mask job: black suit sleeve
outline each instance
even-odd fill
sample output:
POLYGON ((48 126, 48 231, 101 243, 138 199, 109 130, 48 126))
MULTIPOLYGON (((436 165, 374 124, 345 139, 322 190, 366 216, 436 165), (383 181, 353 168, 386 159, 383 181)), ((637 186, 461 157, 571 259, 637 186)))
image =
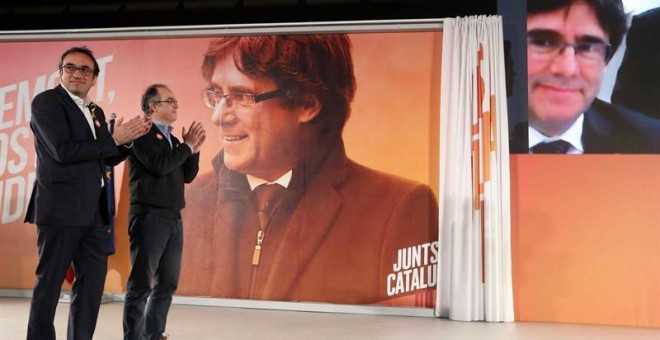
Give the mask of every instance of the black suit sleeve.
POLYGON ((136 140, 132 149, 132 153, 136 158, 152 176, 157 177, 166 175, 180 168, 192 155, 192 150, 185 144, 178 144, 173 149, 163 148, 159 144, 162 140, 156 137, 157 135, 153 129, 158 129, 153 125, 152 131, 136 140))
MULTIPOLYGON (((79 135, 71 131, 75 126, 71 121, 78 112, 66 112, 66 103, 51 92, 35 97, 32 103, 32 114, 31 123, 45 151, 57 162, 63 164, 70 164, 118 155, 119 151, 109 134, 100 134, 98 139, 77 139, 72 136, 79 135)), ((90 129, 86 124, 80 129, 90 129)))
POLYGON ((115 166, 120 163, 124 160, 129 156, 131 152, 130 149, 122 146, 118 148, 120 154, 116 156, 110 157, 105 159, 106 164, 111 166, 115 166))
POLYGON ((615 85, 611 99, 612 103, 628 107, 656 117, 660 117, 660 102, 658 98, 660 91, 659 81, 660 73, 660 67, 657 60, 660 56, 660 48, 656 40, 660 25, 660 7, 634 17, 626 39, 626 49, 621 66, 618 71, 615 85))
POLYGON ((194 154, 186 160, 183 166, 184 174, 184 183, 191 183, 196 176, 199 170, 199 152, 194 154))

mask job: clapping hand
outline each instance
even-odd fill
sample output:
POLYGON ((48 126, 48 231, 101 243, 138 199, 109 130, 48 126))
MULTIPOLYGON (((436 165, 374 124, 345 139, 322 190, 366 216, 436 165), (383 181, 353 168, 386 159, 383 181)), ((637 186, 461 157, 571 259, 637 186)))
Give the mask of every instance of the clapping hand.
POLYGON ((135 117, 124 123, 123 117, 119 118, 115 123, 114 132, 112 136, 114 140, 117 145, 121 145, 129 143, 142 136, 150 130, 152 122, 147 117, 142 115, 139 115, 135 117))
POLYGON ((193 153, 199 152, 200 148, 204 141, 206 136, 202 124, 194 120, 191 125, 187 132, 184 126, 182 129, 182 134, 184 142, 189 145, 193 148, 193 153))

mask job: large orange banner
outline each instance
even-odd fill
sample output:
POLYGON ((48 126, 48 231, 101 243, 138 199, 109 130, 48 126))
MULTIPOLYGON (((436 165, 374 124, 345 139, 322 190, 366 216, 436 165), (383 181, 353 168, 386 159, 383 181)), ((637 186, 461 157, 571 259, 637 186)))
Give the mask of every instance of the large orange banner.
MULTIPOLYGON (((237 240, 218 225, 228 217, 222 214, 227 205, 216 205, 218 174, 212 163, 222 150, 220 127, 212 124, 213 111, 203 106, 202 91, 210 85, 201 75, 202 60, 212 38, 185 38, 22 42, 1 42, 3 71, 0 75, 0 212, 0 288, 32 289, 37 256, 35 227, 22 222, 34 179, 35 158, 32 134, 29 127, 31 99, 37 94, 59 84, 58 58, 68 47, 86 45, 95 53, 101 69, 96 86, 90 92, 91 99, 108 113, 127 118, 140 114, 140 97, 147 86, 154 83, 167 84, 179 101, 179 114, 173 133, 178 136, 194 120, 203 123, 208 138, 201 151, 200 175, 187 190, 188 207, 183 211, 185 236, 182 276, 177 294, 194 296, 432 307, 436 281, 438 245, 437 240, 438 98, 442 35, 438 32, 355 34, 349 35, 357 89, 343 134, 346 161, 351 163, 345 186, 336 190, 336 197, 322 191, 293 203, 291 216, 286 216, 296 227, 281 240, 287 249, 263 249, 273 270, 259 273, 266 283, 247 296, 227 287, 243 283, 237 279, 251 273, 222 261, 232 254, 227 248, 237 240), (326 222, 317 222, 320 215, 326 222)), ((117 254, 111 257, 106 290, 123 292, 128 273, 127 214, 128 190, 124 178, 122 187, 118 185, 117 254)), ((315 186, 311 184, 301 190, 314 193, 315 186)), ((123 171, 121 165, 116 171, 120 182, 123 171)), ((331 152, 327 145, 322 151, 331 152)))

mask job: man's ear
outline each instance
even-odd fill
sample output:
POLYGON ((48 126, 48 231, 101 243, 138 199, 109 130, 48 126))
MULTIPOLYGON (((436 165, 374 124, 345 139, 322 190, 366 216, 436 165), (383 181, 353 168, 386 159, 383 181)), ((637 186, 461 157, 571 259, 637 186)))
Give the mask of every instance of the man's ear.
POLYGON ((321 110, 322 106, 319 100, 314 95, 308 94, 305 98, 301 107, 298 121, 301 123, 307 123, 311 121, 319 115, 321 110))

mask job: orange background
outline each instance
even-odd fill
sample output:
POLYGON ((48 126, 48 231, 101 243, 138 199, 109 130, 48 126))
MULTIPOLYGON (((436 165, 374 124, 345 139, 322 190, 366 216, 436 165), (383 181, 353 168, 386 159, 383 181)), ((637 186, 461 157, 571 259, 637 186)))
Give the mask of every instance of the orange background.
MULTIPOLYGON (((511 189, 514 304, 517 320, 660 327, 660 174, 660 157, 653 155, 585 155, 579 156, 511 155, 511 189)), ((437 189, 437 137, 441 33, 399 33, 395 34, 352 34, 358 88, 352 114, 344 133, 349 156, 365 165, 426 183, 437 189)), ((181 119, 175 124, 177 133, 193 119, 201 120, 210 135, 202 152, 202 172, 209 170, 210 158, 217 152, 213 143, 218 137, 209 119, 210 113, 201 103, 200 91, 205 87, 200 75, 201 56, 208 39, 188 39, 18 43, 2 43, 0 88, 24 80, 32 81, 37 75, 55 72, 60 53, 70 46, 88 44, 99 58, 113 54, 114 60, 109 64, 105 90, 115 90, 115 99, 111 103, 107 97, 98 103, 109 113, 115 111, 121 117, 139 113, 139 98, 144 87, 153 81, 169 84, 180 103, 181 119)), ((36 260, 35 227, 21 223, 0 225, 0 288, 32 289, 36 260)), ((122 188, 119 204, 117 238, 117 254, 111 257, 106 290, 114 292, 123 291, 128 271, 128 251, 126 231, 126 188, 122 188)), ((16 100, 9 93, 6 101, 16 100)), ((31 142, 25 146, 33 150, 31 142)))
POLYGON ((656 155, 511 155, 512 226, 514 306, 517 320, 660 327, 660 158, 656 155))

